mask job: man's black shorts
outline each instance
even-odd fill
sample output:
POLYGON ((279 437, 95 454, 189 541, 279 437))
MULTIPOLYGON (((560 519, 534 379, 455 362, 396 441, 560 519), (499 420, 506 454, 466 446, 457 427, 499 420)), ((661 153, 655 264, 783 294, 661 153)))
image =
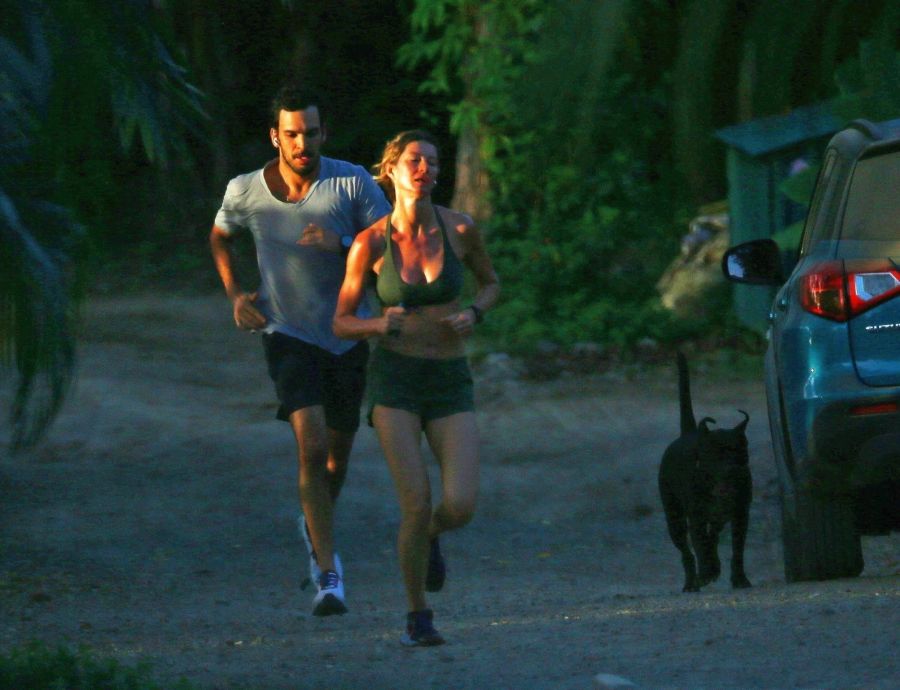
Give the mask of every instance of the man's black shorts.
POLYGON ((274 382, 279 404, 277 418, 286 421, 294 411, 310 406, 323 405, 327 427, 338 431, 353 432, 359 427, 360 409, 365 387, 365 376, 369 350, 368 342, 362 341, 342 355, 335 355, 323 349, 287 335, 277 332, 263 335, 263 342, 269 374, 274 382))

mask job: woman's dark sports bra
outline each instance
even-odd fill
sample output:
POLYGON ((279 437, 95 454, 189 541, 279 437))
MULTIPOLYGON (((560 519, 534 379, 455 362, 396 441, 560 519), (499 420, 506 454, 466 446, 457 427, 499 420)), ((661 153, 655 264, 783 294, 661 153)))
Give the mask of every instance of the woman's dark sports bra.
POLYGON ((395 264, 392 249, 392 226, 388 217, 385 238, 385 249, 383 262, 376 281, 376 292, 383 306, 396 306, 413 307, 451 302, 458 297, 463 286, 464 276, 463 266, 449 242, 446 230, 437 210, 436 215, 443 239, 443 266, 441 272, 435 280, 426 283, 412 284, 404 282, 395 264))

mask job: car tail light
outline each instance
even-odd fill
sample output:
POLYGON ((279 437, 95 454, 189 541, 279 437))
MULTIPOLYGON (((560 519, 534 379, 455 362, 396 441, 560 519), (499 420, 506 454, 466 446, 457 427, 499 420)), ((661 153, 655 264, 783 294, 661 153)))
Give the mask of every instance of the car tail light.
POLYGON ((839 322, 845 321, 895 296, 900 294, 900 272, 891 261, 845 261, 839 260, 819 263, 802 276, 800 297, 803 308, 812 313, 839 322))
POLYGON ((819 263, 802 276, 800 296, 802 307, 811 313, 837 321, 847 321, 847 305, 846 286, 842 260, 819 263))
POLYGON ((862 405, 851 408, 850 413, 851 416, 863 416, 872 415, 893 413, 897 412, 900 407, 897 402, 889 401, 890 402, 875 403, 866 405, 862 405))

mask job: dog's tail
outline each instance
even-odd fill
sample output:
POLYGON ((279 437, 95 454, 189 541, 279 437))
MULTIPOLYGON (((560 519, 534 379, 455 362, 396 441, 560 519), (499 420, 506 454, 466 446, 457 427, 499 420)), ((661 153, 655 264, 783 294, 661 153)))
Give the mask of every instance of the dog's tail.
POLYGON ((680 425, 681 435, 685 435, 693 432, 697 430, 697 425, 693 410, 687 361, 683 353, 679 350, 677 354, 678 385, 679 393, 680 415, 680 425))

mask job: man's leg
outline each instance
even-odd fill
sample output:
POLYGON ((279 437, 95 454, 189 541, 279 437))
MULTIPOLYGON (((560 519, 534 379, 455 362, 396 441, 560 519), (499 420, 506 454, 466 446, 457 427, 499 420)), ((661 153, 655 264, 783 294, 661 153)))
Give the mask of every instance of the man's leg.
MULTIPOLYGON (((297 339, 274 332, 263 339, 269 373, 274 382, 280 405, 278 418, 287 420, 291 425, 297 445, 298 461, 298 485, 302 514, 298 525, 309 550, 310 578, 318 587, 313 602, 313 613, 318 616, 344 612, 342 574, 332 543, 333 505, 346 473, 347 459, 352 443, 352 434, 335 437, 328 429, 326 410, 332 408, 327 394, 330 353, 297 339)), ((358 425, 358 406, 353 422, 358 425)))
POLYGON ((316 583, 317 591, 313 599, 313 615, 324 616, 346 613, 343 581, 333 548, 332 535, 334 501, 332 497, 329 464, 329 435, 325 422, 324 408, 320 406, 308 406, 295 411, 289 417, 298 444, 299 474, 298 484, 301 504, 305 519, 304 529, 308 529, 315 556, 311 561, 316 564, 319 575, 316 583))
POLYGON ((323 370, 323 394, 325 414, 325 422, 328 428, 328 472, 329 490, 333 504, 337 500, 347 474, 348 463, 360 417, 360 411, 365 387, 366 365, 368 358, 368 345, 364 340, 342 355, 331 355, 326 358, 326 365, 323 370))
POLYGON ((327 430, 323 407, 317 405, 296 410, 290 416, 290 422, 297 442, 298 452, 298 476, 299 498, 319 566, 322 571, 335 569, 332 537, 334 498, 339 491, 346 473, 347 460, 352 442, 352 434, 348 444, 344 438, 339 446, 331 447, 330 439, 336 434, 327 430))
MULTIPOLYGON (((311 554, 310 570, 313 581, 317 579, 316 574, 327 568, 326 552, 332 556, 333 569, 343 578, 340 560, 333 549, 333 521, 334 507, 344 483, 356 430, 359 424, 360 409, 365 385, 365 367, 368 355, 368 344, 362 342, 343 355, 335 355, 316 349, 316 376, 321 376, 321 393, 323 404, 316 408, 314 423, 316 443, 321 443, 323 433, 326 440, 324 475, 320 472, 321 446, 318 447, 315 468, 310 477, 314 483, 323 480, 327 488, 329 511, 323 512, 320 521, 309 517, 310 509, 306 506, 304 496, 307 477, 304 473, 304 428, 313 426, 312 417, 300 410, 301 415, 295 426, 300 458, 300 476, 301 498, 307 518, 300 527, 311 554)), ((325 504, 320 492, 321 487, 316 483, 313 501, 317 504, 325 504)))
POLYGON ((346 477, 349 459, 355 436, 355 432, 338 431, 333 429, 328 429, 328 454, 327 465, 329 493, 332 500, 332 504, 336 503, 346 477))

